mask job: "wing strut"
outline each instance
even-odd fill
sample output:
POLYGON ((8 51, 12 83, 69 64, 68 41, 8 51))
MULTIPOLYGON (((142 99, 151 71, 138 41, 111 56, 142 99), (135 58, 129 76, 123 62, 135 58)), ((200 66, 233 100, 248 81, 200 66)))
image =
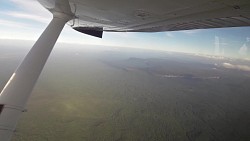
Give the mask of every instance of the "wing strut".
POLYGON ((0 141, 10 141, 18 120, 26 105, 26 103, 39 76, 45 64, 48 57, 52 50, 54 45, 64 26, 66 22, 72 18, 71 16, 65 15, 61 13, 56 13, 50 23, 40 37, 33 46, 22 62, 11 77, 0 94, 0 141))

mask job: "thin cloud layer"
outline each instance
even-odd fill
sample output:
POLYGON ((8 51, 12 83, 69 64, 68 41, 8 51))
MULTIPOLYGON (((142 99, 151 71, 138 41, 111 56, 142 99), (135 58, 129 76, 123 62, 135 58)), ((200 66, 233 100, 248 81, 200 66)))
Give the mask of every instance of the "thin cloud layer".
POLYGON ((21 9, 26 12, 30 14, 40 15, 41 16, 49 18, 52 17, 49 11, 48 11, 36 0, 9 0, 13 3, 19 7, 19 9, 21 9), (31 12, 33 13, 30 13, 31 12))
POLYGON ((0 13, 3 14, 14 17, 19 18, 25 19, 32 20, 43 23, 47 23, 51 20, 48 18, 43 16, 31 14, 29 14, 25 12, 4 12, 6 13, 2 12, 0 13))
POLYGON ((166 36, 171 38, 175 36, 171 33, 169 32, 168 32, 166 32, 166 36))
POLYGON ((12 21, 8 20, 4 20, 0 19, 0 25, 2 26, 13 27, 22 28, 27 26, 29 26, 23 23, 12 21))
MULTIPOLYGON (((15 8, 18 10, 14 10, 8 11, 10 10, 0 12, 1 15, 4 15, 9 17, 25 19, 31 20, 42 23, 48 23, 52 17, 52 16, 49 11, 48 11, 40 4, 35 0, 9 0, 11 1, 9 2, 19 8, 15 8)), ((10 19, 5 19, 8 20, 10 19)))
POLYGON ((235 65, 228 63, 223 63, 222 65, 224 68, 233 69, 244 71, 250 71, 250 66, 244 65, 235 65))
POLYGON ((239 50, 238 52, 240 55, 247 56, 249 51, 249 46, 250 48, 249 44, 250 46, 250 38, 248 37, 247 36, 246 41, 239 50))
POLYGON ((188 30, 178 31, 176 32, 184 33, 190 35, 198 33, 202 30, 200 29, 196 29, 194 30, 188 30))

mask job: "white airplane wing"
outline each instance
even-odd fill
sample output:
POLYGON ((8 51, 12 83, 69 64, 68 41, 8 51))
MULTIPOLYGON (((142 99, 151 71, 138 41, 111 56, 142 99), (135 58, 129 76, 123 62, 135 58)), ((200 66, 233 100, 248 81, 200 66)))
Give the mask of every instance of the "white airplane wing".
POLYGON ((126 32, 149 32, 170 31, 196 29, 245 26, 250 26, 250 0, 39 0, 39 2, 53 14, 53 19, 16 70, 0 94, 0 141, 10 141, 18 120, 22 112, 25 111, 25 106, 35 84, 58 37, 64 26, 67 22, 77 31, 98 37, 102 37, 103 31, 126 32))
MULTIPOLYGON (((148 32, 171 31, 184 30, 214 28, 229 27, 250 26, 250 0, 69 0, 70 6, 72 11, 75 15, 76 19, 70 22, 74 28, 85 30, 100 31, 137 32, 148 32)), ((55 0, 39 0, 43 6, 49 9, 55 2, 55 0)))

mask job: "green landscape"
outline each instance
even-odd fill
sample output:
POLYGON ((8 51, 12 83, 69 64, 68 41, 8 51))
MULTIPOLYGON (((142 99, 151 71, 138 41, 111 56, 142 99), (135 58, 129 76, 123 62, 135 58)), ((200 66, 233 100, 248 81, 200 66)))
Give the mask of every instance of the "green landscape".
MULTIPOLYGON (((238 63, 243 63, 238 60, 215 59, 189 54, 127 48, 115 47, 93 46, 76 46, 68 44, 58 44, 52 53, 35 87, 27 105, 27 112, 23 113, 12 140, 13 141, 124 141, 250 141, 250 72, 224 68, 221 64, 227 61, 238 63)), ((5 45, 0 47, 0 88, 2 89, 29 48, 18 48, 5 45)), ((246 60, 244 64, 250 65, 246 60)))

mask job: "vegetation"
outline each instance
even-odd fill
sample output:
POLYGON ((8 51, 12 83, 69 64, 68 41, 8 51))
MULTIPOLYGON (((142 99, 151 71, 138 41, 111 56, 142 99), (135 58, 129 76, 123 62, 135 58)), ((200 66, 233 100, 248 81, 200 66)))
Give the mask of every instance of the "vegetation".
MULTIPOLYGON (((149 141, 155 140, 160 141, 211 141, 238 140, 245 141, 250 140, 250 105, 249 101, 250 83, 250 78, 248 73, 229 70, 222 68, 212 69, 215 60, 181 54, 172 54, 152 52, 150 55, 141 55, 148 51, 136 50, 105 50, 107 49, 86 51, 74 48, 62 48, 54 51, 43 71, 30 99, 27 106, 28 112, 24 113, 17 127, 17 131, 13 137, 13 141, 66 141, 70 140, 75 141, 149 141), (186 77, 167 78, 162 76, 169 75, 190 76, 186 77), (219 79, 203 79, 210 76, 219 76, 219 79)), ((18 59, 23 54, 18 54, 7 59, 0 58, 1 71, 0 76, 1 88, 2 88, 14 69, 18 59)))

